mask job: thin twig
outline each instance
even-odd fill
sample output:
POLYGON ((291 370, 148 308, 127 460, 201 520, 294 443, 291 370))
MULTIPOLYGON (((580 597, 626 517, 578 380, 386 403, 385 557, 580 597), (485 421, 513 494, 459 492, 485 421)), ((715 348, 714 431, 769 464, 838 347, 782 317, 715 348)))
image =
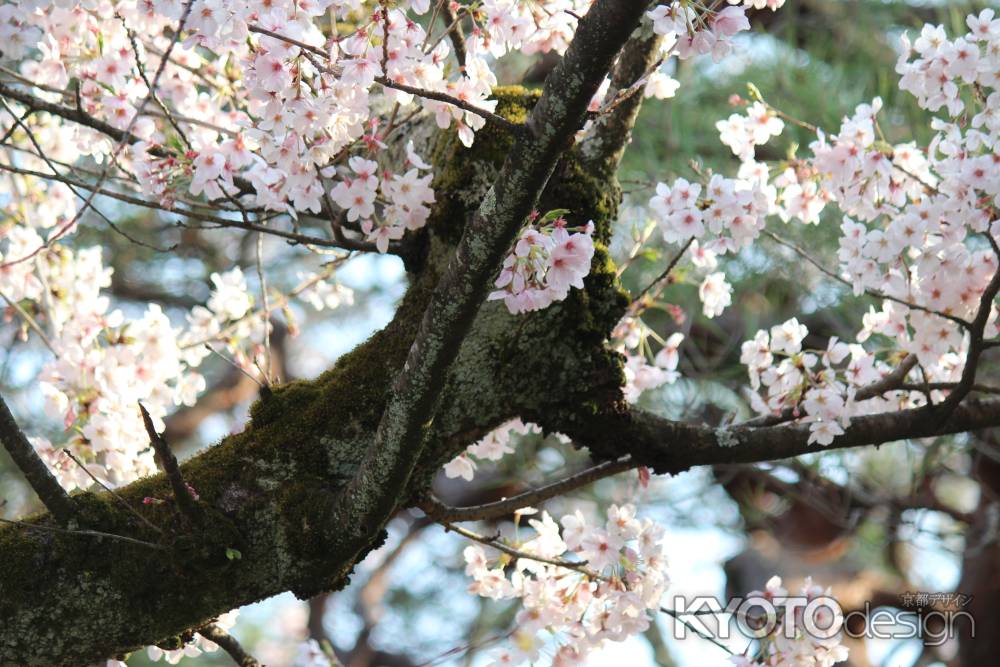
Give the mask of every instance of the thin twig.
POLYGON ((105 532, 87 529, 71 529, 28 523, 21 521, 0 518, 0 522, 22 528, 41 531, 100 538, 104 538, 116 540, 159 551, 165 551, 166 547, 160 545, 129 537, 105 532))
POLYGON ((0 292, 0 297, 14 310, 18 313, 32 331, 36 333, 48 349, 58 358, 59 356, 53 344, 42 328, 38 324, 32 316, 17 302, 9 298, 6 293, 0 292))
POLYGON ((526 559, 578 572, 595 580, 610 581, 611 579, 586 567, 587 561, 568 561, 560 559, 552 559, 519 550, 504 543, 499 536, 487 537, 445 521, 437 521, 441 526, 466 538, 491 547, 513 557, 526 559))
POLYGON ((272 364, 271 360, 270 311, 266 279, 263 261, 263 233, 258 233, 256 241, 256 269, 260 285, 263 312, 267 314, 263 318, 264 334, 265 364, 262 372, 265 384, 270 384, 272 380, 271 375, 272 364))
POLYGON ((116 14, 125 30, 131 45, 136 62, 136 67, 141 78, 151 95, 153 100, 161 109, 163 114, 170 124, 175 130, 189 150, 194 149, 192 144, 174 117, 172 112, 155 92, 155 88, 148 78, 145 67, 140 56, 140 50, 136 33, 127 25, 124 17, 120 14, 116 14))
POLYGON ((68 450, 63 450, 63 453, 68 457, 96 483, 121 503, 130 513, 155 532, 162 534, 162 530, 153 524, 134 508, 121 496, 111 488, 105 484, 91 472, 86 467, 75 455, 68 450))
MULTIPOLYGON (((853 289, 853 284, 835 272, 828 269, 804 250, 795 244, 766 229, 762 232, 779 244, 791 250, 810 263, 827 276, 853 289)), ((949 320, 967 330, 971 327, 971 323, 959 317, 923 306, 871 289, 864 289, 865 293, 872 297, 889 300, 912 309, 917 310, 949 320)))
POLYGON ((696 635, 722 649, 731 655, 734 655, 734 652, 715 638, 708 634, 703 632, 681 616, 678 612, 664 607, 660 607, 660 611, 670 616, 695 633, 696 635))
POLYGON ((223 649, 234 661, 239 667, 265 667, 248 652, 244 649, 237 639, 217 625, 211 624, 198 629, 200 630, 196 631, 206 639, 213 642, 223 649))
POLYGON ((638 465, 632 460, 631 456, 626 456, 614 461, 607 461, 560 480, 497 502, 465 507, 452 507, 444 504, 432 494, 420 506, 433 520, 441 522, 456 522, 494 519, 510 515, 519 510, 558 496, 596 481, 634 468, 638 465))
MULTIPOLYGON (((232 358, 212 347, 207 342, 202 344, 208 351, 216 355, 226 362, 256 384, 263 393, 268 386, 255 377, 232 358)), ((182 349, 194 346, 182 346, 182 349)))
POLYGON ((854 399, 856 401, 861 401, 880 396, 888 391, 900 388, 907 375, 918 364, 918 359, 916 355, 908 353, 894 370, 879 380, 863 387, 856 392, 854 399))
POLYGON ((641 303, 643 299, 651 290, 662 282, 665 281, 694 241, 694 236, 685 243, 671 260, 663 272, 634 298, 632 303, 641 303))

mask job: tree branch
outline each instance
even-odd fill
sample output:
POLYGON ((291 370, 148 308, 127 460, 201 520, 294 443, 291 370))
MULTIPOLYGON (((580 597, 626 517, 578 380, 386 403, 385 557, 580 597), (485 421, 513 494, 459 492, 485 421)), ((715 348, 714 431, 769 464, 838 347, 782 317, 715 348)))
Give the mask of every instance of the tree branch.
POLYGON ((44 463, 17 424, 4 399, 0 395, 0 439, 13 460, 44 505, 60 523, 64 525, 70 522, 75 516, 75 510, 71 499, 44 463))
POLYGON ((586 469, 568 477, 496 502, 464 507, 450 507, 431 495, 420 505, 421 509, 437 522, 447 523, 495 519, 508 516, 521 509, 561 495, 599 480, 637 467, 629 455, 614 461, 607 461, 586 469))
POLYGON ((218 645, 232 658, 235 663, 241 667, 263 667, 262 663, 258 661, 242 647, 236 638, 215 624, 211 624, 198 629, 198 634, 218 645))
POLYGON ((659 53, 664 38, 653 31, 651 21, 644 19, 638 31, 627 42, 612 73, 611 84, 607 92, 608 108, 597 116, 581 145, 581 151, 587 164, 593 169, 614 170, 622 159, 644 98, 643 92, 647 78, 659 64, 659 53))
POLYGON ((900 440, 939 436, 1000 426, 1000 399, 967 399, 946 416, 940 406, 929 406, 852 418, 851 425, 828 446, 809 442, 809 424, 791 424, 754 428, 740 425, 716 428, 711 426, 678 422, 639 410, 556 419, 545 426, 568 434, 600 457, 617 458, 628 452, 636 463, 649 466, 657 473, 675 474, 697 466, 724 463, 752 463, 785 459, 814 453, 888 443, 900 440))

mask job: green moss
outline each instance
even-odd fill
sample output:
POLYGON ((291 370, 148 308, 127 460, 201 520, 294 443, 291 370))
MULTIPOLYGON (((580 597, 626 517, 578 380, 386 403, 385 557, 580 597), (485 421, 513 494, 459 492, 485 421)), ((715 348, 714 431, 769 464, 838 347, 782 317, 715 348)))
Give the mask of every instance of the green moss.
MULTIPOLYGON (((507 129, 488 123, 477 131, 473 145, 468 148, 462 145, 454 131, 442 132, 433 150, 433 162, 435 166, 434 191, 439 194, 439 200, 429 226, 433 233, 450 245, 457 245, 467 219, 475 211, 513 146, 515 138, 507 129)), ((520 86, 494 88, 492 98, 497 101, 496 114, 517 123, 524 123, 540 95, 540 91, 533 91, 520 86)))
MULTIPOLYGON (((569 222, 574 227, 594 221, 595 253, 590 274, 585 281, 585 290, 573 290, 565 300, 537 313, 511 316, 499 302, 484 304, 452 370, 436 419, 450 426, 464 418, 467 427, 461 439, 449 438, 447 433, 435 432, 430 439, 431 444, 415 478, 415 487, 426 484, 443 463, 495 424, 516 415, 542 414, 552 406, 573 405, 596 411, 598 405, 618 401, 624 378, 621 356, 605 348, 605 341, 627 307, 628 298, 617 282, 616 269, 606 248, 621 198, 621 189, 613 175, 588 172, 581 164, 578 154, 573 150, 560 162, 538 204, 539 210, 570 209, 569 222)), ((464 225, 479 204, 514 142, 505 131, 491 127, 477 134, 476 143, 468 150, 453 139, 439 143, 436 162, 443 165, 436 178, 441 218, 434 219, 433 234, 447 244, 457 243, 464 225)), ((517 120, 524 120, 538 93, 516 88, 499 94, 498 112, 509 115, 519 109, 517 120)))

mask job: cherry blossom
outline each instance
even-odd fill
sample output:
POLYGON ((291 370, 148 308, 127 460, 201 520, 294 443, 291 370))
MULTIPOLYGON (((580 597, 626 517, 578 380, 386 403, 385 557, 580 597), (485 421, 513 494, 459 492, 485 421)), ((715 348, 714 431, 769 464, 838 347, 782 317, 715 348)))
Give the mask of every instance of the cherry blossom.
POLYGON ((730 663, 738 667, 761 667, 786 664, 813 667, 830 667, 848 659, 848 648, 841 643, 842 633, 838 631, 828 637, 818 636, 827 634, 826 629, 840 628, 843 624, 843 619, 829 589, 824 589, 814 584, 811 578, 806 578, 797 597, 792 599, 782 585, 781 577, 773 577, 767 583, 765 591, 754 591, 748 594, 747 599, 757 599, 766 601, 774 606, 778 612, 777 621, 766 636, 760 637, 755 649, 744 654, 731 656, 730 663), (815 617, 806 620, 804 611, 809 604, 815 617), (807 631, 811 623, 814 627, 824 629, 820 634, 807 631))
POLYGON ((460 477, 471 482, 478 467, 476 460, 483 461, 498 461, 506 455, 514 452, 513 443, 511 439, 512 435, 522 436, 541 432, 541 428, 535 424, 523 422, 520 418, 514 418, 500 425, 475 443, 471 445, 461 454, 444 466, 445 475, 450 478, 460 477))
POLYGON ((703 304, 703 312, 706 317, 711 318, 720 315, 731 302, 732 287, 725 279, 725 274, 720 271, 707 275, 699 287, 699 297, 703 304))
POLYGON ((511 253, 504 261, 500 274, 495 283, 496 290, 489 295, 489 300, 503 300, 511 314, 543 309, 567 297, 571 288, 583 289, 583 277, 589 274, 594 250, 592 238, 593 222, 589 223, 580 231, 572 233, 562 215, 567 212, 559 210, 550 212, 525 228, 522 232, 511 253))
POLYGON ((494 664, 520 664, 534 660, 550 636, 556 643, 556 651, 565 658, 581 659, 608 640, 620 641, 647 628, 669 583, 663 551, 663 528, 648 519, 637 519, 634 505, 610 506, 605 523, 590 524, 580 514, 568 515, 557 524, 546 512, 528 522, 534 533, 533 537, 511 543, 522 556, 515 558, 509 578, 502 566, 492 566, 496 559, 489 548, 475 545, 465 548, 466 574, 473 579, 470 591, 493 600, 519 598, 522 607, 517 616, 517 628, 510 642, 493 655, 494 664), (570 567, 543 562, 557 560, 570 563, 570 567), (586 567, 574 568, 572 562, 586 560, 586 567))

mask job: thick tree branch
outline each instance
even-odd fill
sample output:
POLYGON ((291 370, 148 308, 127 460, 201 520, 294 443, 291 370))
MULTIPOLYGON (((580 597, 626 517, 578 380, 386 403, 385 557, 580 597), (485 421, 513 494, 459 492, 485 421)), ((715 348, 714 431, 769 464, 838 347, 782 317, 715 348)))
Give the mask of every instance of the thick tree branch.
POLYGON ((552 429, 559 429, 601 456, 616 458, 627 452, 635 462, 653 468, 655 472, 675 474, 697 466, 724 463, 750 463, 780 460, 808 454, 887 443, 900 440, 952 434, 1000 426, 1000 399, 987 399, 967 399, 947 415, 938 407, 924 407, 857 417, 853 418, 850 426, 827 447, 809 442, 809 424, 791 424, 757 428, 744 426, 714 427, 673 421, 640 410, 576 417, 552 425, 552 429))
POLYGON ((593 169, 615 170, 624 154, 643 101, 646 80, 658 64, 663 37, 653 32, 651 23, 647 18, 625 46, 614 68, 605 103, 609 106, 596 117, 581 145, 581 151, 588 166, 593 169))
MULTIPOLYGON (((252 408, 246 429, 180 465, 184 479, 198 491, 205 521, 192 525, 172 502, 154 502, 171 496, 170 484, 162 474, 117 489, 118 495, 163 532, 151 530, 108 493, 85 493, 73 498, 83 526, 146 544, 50 531, 57 523, 49 514, 24 519, 25 528, 0 529, 0 655, 21 667, 75 667, 163 642, 209 623, 222 612, 289 590, 304 598, 343 587, 365 549, 345 548, 340 533, 379 529, 352 525, 369 512, 373 496, 385 496, 390 507, 404 507, 408 498, 423 492, 441 465, 495 426, 522 412, 524 407, 613 400, 621 380, 615 355, 603 350, 603 343, 626 306, 603 247, 597 247, 594 266, 584 288, 544 311, 514 319, 499 302, 481 308, 448 376, 411 487, 366 487, 356 498, 342 493, 374 439, 391 385, 403 366, 436 283, 453 255, 457 239, 511 147, 509 134, 484 127, 472 149, 464 149, 453 132, 425 131, 426 154, 436 156, 441 182, 428 230, 428 251, 391 323, 317 379, 276 386, 252 408)), ((542 198, 545 208, 575 208, 574 220, 594 219, 605 240, 617 201, 616 185, 589 176, 570 153, 542 198)), ((536 97, 521 91, 497 91, 498 112, 524 120, 536 97)), ((379 546, 377 534, 367 549, 379 546)))

